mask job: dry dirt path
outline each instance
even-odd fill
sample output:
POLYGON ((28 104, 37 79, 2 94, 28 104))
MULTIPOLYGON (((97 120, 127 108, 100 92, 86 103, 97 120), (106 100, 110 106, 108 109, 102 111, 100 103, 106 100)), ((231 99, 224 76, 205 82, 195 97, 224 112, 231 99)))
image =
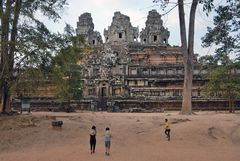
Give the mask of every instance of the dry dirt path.
POLYGON ((0 118, 0 137, 2 138, 0 142, 0 161, 94 161, 100 161, 104 160, 119 161, 240 161, 240 114, 234 114, 210 112, 198 112, 197 115, 189 116, 178 115, 178 112, 162 113, 108 113, 104 112, 94 113, 87 112, 81 113, 55 113, 37 112, 30 115, 17 116, 13 118, 0 118), (105 127, 110 127, 113 136, 112 141, 111 156, 104 156, 104 149, 103 136, 105 127), (96 153, 91 156, 89 148, 89 128, 94 124, 97 128, 97 142, 96 153), (169 118, 171 125, 171 142, 167 141, 164 135, 164 118, 169 118), (51 121, 54 118, 65 121, 62 129, 51 129, 51 121))

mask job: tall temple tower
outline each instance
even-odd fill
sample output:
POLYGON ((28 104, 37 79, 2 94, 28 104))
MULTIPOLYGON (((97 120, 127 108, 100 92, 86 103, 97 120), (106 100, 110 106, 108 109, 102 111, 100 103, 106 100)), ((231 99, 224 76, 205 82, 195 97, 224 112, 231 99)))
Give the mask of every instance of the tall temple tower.
POLYGON ((76 31, 77 35, 79 35, 83 36, 85 40, 89 45, 93 45, 94 46, 99 45, 103 43, 102 40, 101 34, 97 31, 94 31, 94 26, 92 18, 90 13, 83 13, 83 14, 79 16, 79 21, 77 23, 77 27, 76 31))
POLYGON ((150 45, 168 45, 168 40, 170 33, 168 30, 169 29, 165 29, 162 24, 163 24, 163 22, 161 18, 161 15, 155 10, 151 10, 148 15, 146 23, 145 22, 146 26, 144 30, 143 28, 140 34, 141 43, 143 44, 150 45))
POLYGON ((115 12, 113 17, 111 25, 107 28, 109 29, 104 29, 104 34, 106 42, 106 43, 117 44, 121 44, 133 42, 137 41, 138 35, 139 32, 137 27, 133 27, 131 24, 130 19, 129 17, 119 12, 115 12))

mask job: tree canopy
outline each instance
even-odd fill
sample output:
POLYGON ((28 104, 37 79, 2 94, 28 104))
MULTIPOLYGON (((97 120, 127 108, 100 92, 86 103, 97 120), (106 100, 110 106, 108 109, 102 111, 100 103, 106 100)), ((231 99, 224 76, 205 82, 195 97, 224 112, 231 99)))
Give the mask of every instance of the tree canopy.
POLYGON ((209 60, 209 64, 205 65, 209 67, 209 72, 208 77, 209 81, 204 87, 205 92, 208 96, 217 97, 223 98, 229 100, 229 110, 234 113, 234 101, 240 97, 240 68, 239 64, 240 38, 240 4, 238 0, 227 0, 226 2, 219 6, 215 8, 216 15, 214 16, 213 23, 213 27, 207 27, 207 31, 206 35, 202 39, 202 47, 209 47, 215 44, 216 48, 214 56, 208 55, 201 59, 203 60, 209 60))
POLYGON ((84 39, 80 36, 74 36, 69 32, 68 32, 70 40, 70 44, 61 50, 60 52, 53 60, 52 68, 53 80, 55 83, 56 87, 55 94, 57 98, 59 98, 64 101, 77 100, 79 100, 82 96, 81 75, 81 66, 77 64, 79 63, 77 62, 81 60, 82 54, 86 46, 84 43, 84 39))
POLYGON ((203 47, 208 47, 214 44, 217 48, 216 47, 215 53, 221 56, 224 54, 227 55, 231 54, 235 56, 239 56, 240 46, 240 4, 238 0, 227 0, 223 5, 219 5, 215 10, 216 14, 214 17, 213 22, 214 27, 207 27, 207 31, 206 35, 202 38, 202 43, 203 47))
POLYGON ((240 63, 238 62, 231 62, 231 63, 223 65, 219 65, 217 66, 208 73, 207 77, 209 81, 204 85, 204 90, 207 96, 227 99, 229 103, 229 108, 230 112, 234 112, 234 104, 235 100, 240 98, 240 63))
POLYGON ((30 68, 45 68, 50 65, 51 56, 52 57, 56 51, 60 50, 64 44, 58 42, 62 42, 62 38, 60 34, 54 33, 48 30, 44 23, 36 17, 42 16, 54 21, 57 22, 60 17, 60 13, 62 12, 64 8, 67 4, 66 0, 1 0, 0 7, 1 42, 0 43, 1 47, 0 56, 0 73, 1 95, 1 101, 3 105, 2 111, 4 112, 9 109, 12 84, 17 79, 16 77, 21 75, 21 71, 26 71, 30 68))

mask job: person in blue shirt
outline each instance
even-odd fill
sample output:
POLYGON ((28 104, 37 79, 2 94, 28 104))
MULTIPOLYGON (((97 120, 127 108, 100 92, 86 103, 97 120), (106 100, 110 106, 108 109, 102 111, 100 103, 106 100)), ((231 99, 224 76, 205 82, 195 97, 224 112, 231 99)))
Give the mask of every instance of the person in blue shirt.
POLYGON ((105 145, 106 152, 105 153, 106 155, 110 155, 110 151, 111 139, 112 136, 111 135, 110 128, 107 127, 105 133, 104 137, 105 145))

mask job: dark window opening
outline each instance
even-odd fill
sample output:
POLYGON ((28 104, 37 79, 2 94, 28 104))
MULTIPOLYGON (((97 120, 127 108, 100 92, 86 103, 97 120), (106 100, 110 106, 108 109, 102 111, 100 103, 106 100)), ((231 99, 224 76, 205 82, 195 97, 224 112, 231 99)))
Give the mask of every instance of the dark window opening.
POLYGON ((134 41, 137 41, 137 39, 134 35, 134 41))
POLYGON ((106 96, 107 91, 106 87, 103 87, 101 91, 101 95, 102 97, 106 96))
POLYGON ((92 41, 93 45, 95 44, 95 40, 92 41))
POLYGON ((167 83, 163 82, 156 82, 155 85, 157 87, 167 87, 167 83))
POLYGON ((165 45, 167 42, 167 40, 165 39, 163 41, 165 45))
POLYGON ((180 91, 178 90, 173 90, 173 96, 180 96, 180 91))
POLYGON ((149 73, 148 69, 143 69, 143 73, 144 75, 148 75, 149 73))
POLYGON ((95 90, 95 88, 91 88, 93 89, 89 89, 88 94, 91 95, 96 95, 95 90))
POLYGON ((145 42, 146 42, 146 39, 142 40, 145 42))
POLYGON ((201 96, 201 91, 199 87, 198 89, 197 93, 198 91, 198 96, 201 96))
POLYGON ((157 36, 155 34, 154 36, 154 42, 158 41, 157 40, 157 36))
POLYGON ((119 38, 122 38, 122 33, 119 33, 119 38))
POLYGON ((138 85, 138 81, 135 80, 134 83, 136 85, 138 85))

